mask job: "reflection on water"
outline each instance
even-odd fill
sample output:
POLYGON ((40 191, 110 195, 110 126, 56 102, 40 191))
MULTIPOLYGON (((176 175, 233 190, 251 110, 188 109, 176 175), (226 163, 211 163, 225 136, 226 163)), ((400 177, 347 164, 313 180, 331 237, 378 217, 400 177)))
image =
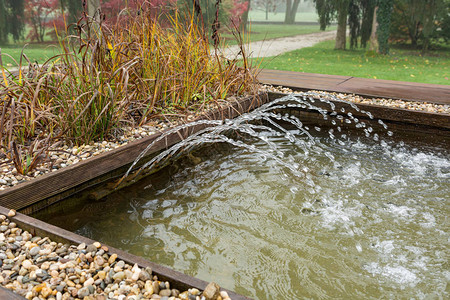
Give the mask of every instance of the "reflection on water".
POLYGON ((79 212, 74 222, 64 224, 76 232, 208 281, 216 281, 222 286, 257 299, 338 298, 355 299, 404 298, 429 299, 449 297, 447 285, 450 279, 449 256, 449 216, 450 161, 447 149, 437 149, 389 143, 347 136, 332 140, 326 130, 316 129, 313 139, 302 136, 294 144, 284 137, 266 133, 266 138, 252 141, 259 149, 269 148, 267 141, 275 143, 286 161, 301 172, 303 176, 293 176, 291 171, 259 153, 224 145, 210 145, 134 185, 106 198, 104 202, 89 206, 79 212))

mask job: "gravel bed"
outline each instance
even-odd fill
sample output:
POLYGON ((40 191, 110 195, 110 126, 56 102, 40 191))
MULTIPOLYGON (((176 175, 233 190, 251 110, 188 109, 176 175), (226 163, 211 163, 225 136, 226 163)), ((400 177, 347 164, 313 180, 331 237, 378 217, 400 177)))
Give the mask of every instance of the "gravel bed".
MULTIPOLYGON (((308 91, 311 92, 322 95, 324 97, 335 97, 341 100, 362 104, 382 106, 397 108, 420 111, 443 114, 450 114, 450 105, 438 104, 431 103, 427 102, 415 101, 410 101, 398 99, 380 98, 366 98, 358 95, 333 92, 329 92, 314 90, 308 91)), ((268 85, 263 85, 261 89, 264 91, 273 92, 287 93, 291 93, 295 92, 292 89, 281 86, 276 87, 268 85)))
POLYGON ((225 291, 220 291, 220 287, 215 283, 210 283, 203 292, 193 287, 184 292, 171 288, 170 282, 159 281, 157 276, 152 274, 151 268, 140 268, 137 264, 133 265, 118 259, 117 254, 109 253, 107 247, 97 242, 90 245, 83 244, 77 245, 72 245, 53 242, 47 237, 34 236, 28 232, 23 230, 8 218, 14 216, 15 212, 11 210, 8 216, 0 215, 0 284, 29 300, 50 299, 56 300, 67 299, 102 300, 110 299, 123 300, 155 299, 168 300, 229 300, 230 298, 225 291))
POLYGON ((158 127, 148 126, 144 126, 136 129, 128 128, 124 128, 124 134, 120 135, 114 141, 105 141, 92 143, 87 145, 71 146, 67 144, 54 148, 50 148, 49 152, 49 156, 46 162, 40 165, 30 173, 26 175, 19 174, 13 164, 5 158, 1 159, 0 162, 2 173, 0 176, 0 190, 16 185, 22 182, 31 180, 39 176, 50 172, 54 172, 62 168, 79 163, 79 162, 98 155, 102 153, 110 151, 127 144, 132 141, 146 137, 164 129, 167 125, 162 123, 158 127))
MULTIPOLYGON (((169 117, 164 120, 157 120, 137 128, 127 127, 123 128, 113 137, 108 141, 94 142, 87 145, 74 146, 67 143, 50 148, 48 154, 43 163, 26 175, 19 174, 11 161, 5 156, 0 154, 0 191, 45 174, 56 171, 62 168, 79 163, 79 162, 128 144, 133 141, 144 138, 165 130, 194 120, 203 114, 217 108, 223 108, 231 103, 227 101, 222 101, 205 107, 199 112, 187 116, 179 117, 169 117)), ((236 98, 231 99, 236 101, 236 98)))
MULTIPOLYGON (((123 128, 121 133, 116 135, 113 141, 105 141, 78 146, 63 145, 51 150, 47 161, 25 176, 18 174, 13 164, 4 157, 0 157, 0 191, 25 181, 31 180, 36 177, 74 164, 105 152, 110 151, 127 144, 132 141, 146 137, 171 127, 177 126, 184 122, 193 120, 198 117, 201 113, 200 112, 189 116, 183 120, 160 121, 137 128, 123 128)), ((331 92, 317 91, 310 91, 326 97, 335 97, 338 99, 363 104, 392 107, 418 111, 422 111, 450 115, 450 105, 444 105, 415 101, 408 101, 395 99, 373 98, 365 98, 357 95, 331 92)), ((268 85, 262 85, 260 89, 262 91, 288 93, 293 93, 293 90, 282 86, 275 87, 268 85)), ((202 111, 203 113, 211 110, 217 108, 217 104, 208 107, 202 111)), ((226 106, 228 102, 225 101, 219 104, 220 108, 226 106)))

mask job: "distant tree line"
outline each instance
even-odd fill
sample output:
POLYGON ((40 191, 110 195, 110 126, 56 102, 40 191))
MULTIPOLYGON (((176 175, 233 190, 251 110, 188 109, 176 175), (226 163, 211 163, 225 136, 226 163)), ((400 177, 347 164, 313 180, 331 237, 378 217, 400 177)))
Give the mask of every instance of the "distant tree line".
POLYGON ((54 34, 49 28, 54 28, 61 29, 64 25, 64 19, 59 17, 64 14, 68 23, 75 22, 80 15, 82 8, 82 0, 0 0, 0 43, 6 43, 10 37, 16 42, 24 38, 40 42, 44 41, 44 39, 47 33, 54 34), (25 25, 29 26, 28 34, 25 37, 25 25))
POLYGON ((347 25, 350 29, 350 48, 366 47, 370 41, 370 48, 385 54, 389 52, 389 40, 404 42, 410 41, 413 46, 422 48, 423 52, 427 50, 433 40, 446 42, 450 42, 450 0, 315 0, 321 29, 325 29, 333 20, 337 20, 338 26, 335 49, 345 49, 347 25))
MULTIPOLYGON (((389 41, 404 42, 410 42, 415 47, 422 48, 425 52, 434 41, 450 42, 450 0, 313 0, 319 17, 320 28, 324 29, 336 20, 338 25, 335 49, 345 49, 347 45, 347 25, 350 30, 350 48, 363 47, 369 47, 382 53, 389 53, 389 41)), ((117 16, 125 7, 125 3, 135 8, 145 0, 126 1, 120 0, 0 0, 0 43, 6 43, 10 40, 17 41, 24 39, 40 42, 47 36, 55 37, 55 29, 64 33, 65 25, 76 22, 80 17, 85 3, 97 3, 101 5, 102 13, 109 17, 117 16)), ((146 0, 150 5, 176 5, 186 11, 191 9, 196 5, 201 8, 202 14, 201 18, 206 26, 210 28, 215 19, 216 5, 220 5, 220 23, 225 24, 238 24, 241 30, 245 32, 250 6, 264 10, 267 14, 276 10, 281 7, 285 7, 285 24, 294 24, 297 11, 302 0, 146 0)))
MULTIPOLYGON (((204 23, 206 28, 210 28, 215 19, 216 5, 219 6, 221 24, 228 24, 232 23, 238 26, 245 25, 248 17, 248 12, 250 1, 246 0, 132 0, 128 1, 120 0, 0 0, 0 43, 3 44, 11 40, 15 42, 25 39, 39 42, 43 42, 46 37, 55 38, 55 29, 61 33, 65 31, 65 26, 77 22, 82 15, 83 9, 88 10, 94 6, 100 6, 102 14, 107 18, 115 19, 125 8, 136 9, 144 4, 151 7, 173 7, 178 6, 181 12, 185 13, 191 11, 196 4, 201 10, 201 14, 200 18, 204 23)), ((88 14, 93 14, 95 7, 93 11, 87 11, 88 14)), ((244 31, 245 27, 241 26, 244 31)))

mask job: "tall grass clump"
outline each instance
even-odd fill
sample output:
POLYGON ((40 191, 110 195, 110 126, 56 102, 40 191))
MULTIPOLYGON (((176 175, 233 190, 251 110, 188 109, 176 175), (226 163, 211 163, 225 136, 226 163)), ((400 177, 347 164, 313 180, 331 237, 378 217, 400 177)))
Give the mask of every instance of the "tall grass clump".
POLYGON ((41 65, 33 65, 24 53, 16 64, 17 69, 13 71, 4 68, 1 57, 9 55, 0 52, 0 145, 3 156, 13 161, 19 173, 25 174, 47 157, 48 152, 62 142, 78 145, 111 138, 116 130, 128 126, 138 126, 168 114, 185 115, 201 108, 206 104, 232 96, 255 94, 255 76, 249 66, 239 67, 237 60, 229 60, 222 57, 212 48, 205 34, 207 30, 198 25, 195 13, 181 14, 176 8, 166 9, 164 14, 155 13, 157 8, 145 4, 136 11, 125 10, 113 21, 105 22, 101 14, 95 18, 86 15, 76 24, 72 24, 60 41, 61 54, 53 57, 41 65))

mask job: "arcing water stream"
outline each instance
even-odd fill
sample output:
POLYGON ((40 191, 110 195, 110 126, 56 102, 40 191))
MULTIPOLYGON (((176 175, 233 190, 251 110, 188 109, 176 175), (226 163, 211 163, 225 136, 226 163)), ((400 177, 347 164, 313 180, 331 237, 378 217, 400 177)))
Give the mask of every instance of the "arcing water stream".
POLYGON ((306 126, 296 117, 279 113, 280 109, 299 107, 314 109, 313 98, 321 95, 303 94, 282 98, 234 120, 220 121, 205 121, 213 125, 156 157, 149 165, 179 154, 179 150, 191 151, 188 155, 157 173, 106 198, 102 204, 89 205, 69 217, 55 218, 52 222, 76 232, 208 281, 216 281, 222 286, 258 299, 341 298, 351 299, 408 298, 447 298, 449 294, 449 221, 450 158, 447 147, 404 143, 396 140, 383 122, 378 122, 380 131, 376 133, 373 127, 353 116, 352 111, 335 111, 331 102, 329 112, 316 108, 329 126, 306 126), (345 130, 343 124, 356 128, 354 133, 345 130))

